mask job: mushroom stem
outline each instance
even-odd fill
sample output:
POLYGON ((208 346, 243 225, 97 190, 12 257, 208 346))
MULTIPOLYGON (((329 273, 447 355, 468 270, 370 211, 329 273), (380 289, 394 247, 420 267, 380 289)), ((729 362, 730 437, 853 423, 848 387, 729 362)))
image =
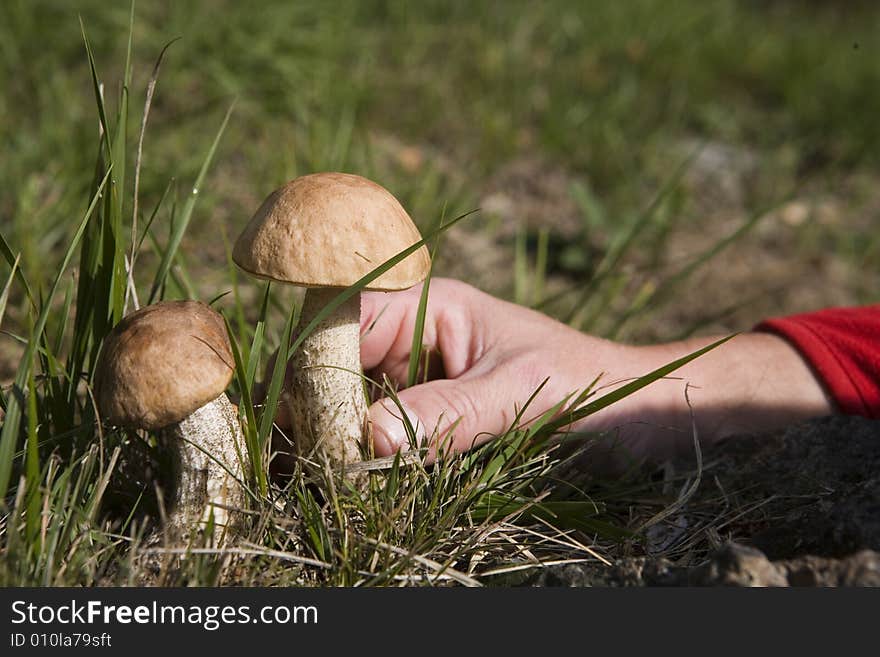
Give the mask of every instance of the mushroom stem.
POLYGON ((242 472, 238 451, 244 449, 244 440, 235 408, 222 392, 219 397, 207 403, 179 422, 163 429, 158 436, 169 451, 172 463, 174 490, 167 521, 171 530, 186 535, 194 525, 205 526, 213 512, 216 539, 230 523, 230 514, 227 508, 242 508, 244 501, 244 490, 240 483, 242 472))
MULTIPOLYGON (((289 362, 290 377, 284 395, 290 416, 292 435, 298 453, 302 456, 310 456, 317 446, 318 452, 326 455, 333 466, 341 469, 346 465, 361 460, 359 446, 366 427, 367 407, 361 372, 360 357, 360 295, 355 295, 317 325, 302 343, 289 362)), ((311 288, 305 294, 299 326, 304 328, 340 292, 336 288, 311 288)))

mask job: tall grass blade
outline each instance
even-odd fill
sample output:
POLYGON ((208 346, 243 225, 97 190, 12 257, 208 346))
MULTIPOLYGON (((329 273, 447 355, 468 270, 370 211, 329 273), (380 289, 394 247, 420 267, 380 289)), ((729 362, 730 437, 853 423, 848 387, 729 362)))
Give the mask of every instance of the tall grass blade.
MULTIPOLYGON (((144 240, 147 238, 148 234, 151 235, 150 230, 159 210, 163 205, 174 183, 174 179, 171 179, 167 184, 160 198, 147 221, 139 238, 137 238, 136 247, 133 249, 135 254, 139 253, 142 247, 144 240)), ((132 258, 132 267, 133 269, 135 260, 132 258)))
POLYGON ((60 353, 62 349, 71 312, 75 287, 75 282, 72 277, 68 283, 67 288, 65 292, 65 296, 59 323, 57 327, 54 345, 54 353, 60 353))
POLYGON ((278 355, 266 396, 260 420, 258 435, 258 446, 260 450, 265 449, 271 434, 275 416, 275 412, 280 396, 286 372, 286 363, 288 359, 281 360, 282 355, 289 352, 288 348, 291 342, 297 314, 297 310, 295 307, 290 310, 278 350, 278 355))
POLYGON ((32 306, 36 308, 37 304, 29 284, 20 267, 17 266, 20 258, 20 254, 15 254, 10 247, 2 232, 0 232, 0 252, 12 269, 23 288, 32 306))
POLYGON ((430 287, 436 255, 436 243, 431 259, 428 275, 423 283, 419 301, 413 334, 407 377, 407 387, 413 387, 417 382, 423 344, 424 326, 430 287))
POLYGON ((116 119, 112 144, 112 161, 116 163, 108 200, 110 233, 105 252, 105 263, 112 263, 111 290, 109 308, 110 326, 114 325, 120 321, 124 313, 128 276, 125 265, 125 250, 126 240, 123 236, 122 224, 123 218, 123 196, 126 188, 127 170, 127 137, 131 75, 131 58, 134 22, 134 12, 135 4, 132 0, 129 19, 129 29, 123 80, 116 119))
POLYGON ((787 200, 787 195, 783 200, 776 203, 770 208, 763 209, 753 214, 728 236, 712 244, 710 248, 699 254, 687 263, 673 275, 666 279, 639 304, 635 304, 622 315, 611 332, 607 337, 612 340, 618 335, 624 324, 636 314, 649 309, 655 309, 670 298, 676 287, 689 278, 698 269, 710 261, 753 228, 760 221, 787 200))
MULTIPOLYGON (((570 323, 586 301, 592 298, 606 277, 617 271, 619 263, 633 245, 638 237, 649 225, 655 213, 664 201, 677 187, 690 166, 702 149, 698 148, 680 163, 669 179, 652 199, 648 206, 632 221, 627 231, 614 241, 598 265, 595 273, 584 288, 570 288, 545 299, 537 305, 539 309, 572 292, 580 292, 568 316, 563 321, 570 323)), ((588 211, 585 207, 581 211, 588 211)))
POLYGON ((101 143, 101 147, 106 149, 106 156, 111 166, 112 164, 112 154, 109 141, 106 136, 110 134, 102 90, 90 42, 88 38, 82 18, 81 16, 79 19, 82 36, 86 51, 89 64, 94 93, 99 114, 99 119, 102 138, 101 143))
POLYGON ((554 433, 566 426, 601 410, 634 393, 648 385, 666 376, 699 357, 725 343, 738 334, 732 334, 716 341, 683 357, 665 365, 615 390, 584 406, 568 411, 557 419, 547 423, 542 428, 542 432, 554 433))
POLYGON ((246 356, 247 364, 247 381, 252 382, 255 380, 258 367, 264 339, 270 292, 271 285, 267 285, 264 293, 260 311, 254 331, 253 340, 249 352, 246 356))
MULTIPOLYGON (((51 308, 51 304, 64 273, 76 250, 110 176, 110 170, 108 170, 72 238, 33 330, 33 337, 28 343, 18 369, 13 389, 23 393, 27 382, 35 349, 44 330, 51 308)), ((20 395, 13 392, 9 399, 2 429, 0 433, 0 506, 5 505, 5 499, 8 492, 13 466, 14 455, 17 445, 22 411, 20 395)))
MULTIPOLYGON (((232 257, 232 247, 225 229, 221 231, 222 235, 229 279, 233 296, 233 309, 235 321, 239 334, 243 338, 250 333, 250 327, 245 315, 245 310, 240 291, 238 269, 232 257)), ((266 312, 268 308, 268 295, 265 295, 255 330, 251 337, 254 339, 261 322, 265 327, 266 312)), ((250 367, 250 352, 246 352, 242 355, 250 367)), ((266 284, 267 289, 270 284, 266 284)))
POLYGON ((13 262, 11 271, 8 279, 0 295, 0 326, 1 328, 8 300, 10 289, 19 265, 20 256, 17 256, 13 262))
POLYGON ((237 340, 225 315, 224 319, 232 350, 236 374, 238 378, 241 397, 239 407, 244 409, 246 420, 243 430, 250 463, 254 479, 257 484, 257 488, 261 495, 265 495, 268 490, 268 483, 265 469, 263 465, 263 453, 257 431, 252 395, 253 379, 247 376, 237 340))
POLYGON ((101 134, 93 186, 93 195, 105 169, 112 173, 105 191, 102 195, 102 209, 88 225, 88 231, 81 248, 73 343, 69 359, 70 383, 67 392, 67 401, 72 408, 75 404, 76 386, 80 371, 91 372, 96 351, 95 347, 123 315, 127 280, 124 257, 124 239, 122 233, 122 195, 125 185, 125 144, 127 128, 129 70, 124 71, 123 82, 115 126, 110 126, 93 54, 83 23, 80 18, 81 31, 87 53, 101 129, 101 134))
MULTIPOLYGON (((141 242, 137 237, 139 194, 139 187, 143 148, 143 144, 152 101, 156 86, 160 67, 168 48, 182 37, 177 37, 166 44, 162 49, 154 65, 148 84, 137 145, 136 152, 134 175, 134 184, 132 198, 131 242, 132 246, 130 256, 131 269, 134 269, 134 265, 141 242)), ((155 217, 155 211, 152 216, 155 217)))
MULTIPOLYGON (((169 284, 173 284, 176 289, 176 294, 181 295, 188 300, 197 298, 188 283, 182 275, 181 262, 181 258, 178 256, 165 281, 160 287, 158 293, 158 298, 163 300, 169 293, 169 284)), ((163 258, 166 251, 161 245, 155 234, 151 231, 148 236, 150 241, 150 247, 159 261, 163 258)), ((176 204, 172 203, 171 212, 172 228, 176 212, 176 204)))
POLYGON ((28 427, 26 441, 25 476, 26 503, 25 507, 26 519, 26 537, 29 545, 34 545, 39 536, 40 519, 40 469, 38 448, 39 438, 38 434, 39 424, 35 379, 31 368, 28 375, 28 394, 27 405, 28 427))
POLYGON ((525 228, 521 225, 516 232, 514 250, 514 302, 520 305, 525 305, 526 303, 528 284, 528 260, 526 244, 527 236, 525 228))
POLYGON ((538 232, 535 261, 535 269, 533 281, 532 298, 532 307, 535 307, 541 303, 543 296, 546 279, 549 253, 549 230, 546 228, 541 228, 538 232))
POLYGON ((168 247, 164 253, 150 291, 148 303, 153 303, 156 299, 158 292, 164 284, 183 237, 187 229, 197 200, 209 168, 234 108, 234 102, 229 108, 210 148, 203 162, 183 209, 181 217, 175 225, 168 247))

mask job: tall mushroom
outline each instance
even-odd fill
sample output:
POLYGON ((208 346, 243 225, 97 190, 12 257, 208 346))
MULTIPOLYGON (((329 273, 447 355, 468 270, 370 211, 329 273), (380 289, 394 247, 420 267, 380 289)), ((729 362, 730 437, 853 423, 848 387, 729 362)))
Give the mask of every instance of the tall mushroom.
POLYGON ((95 389, 98 409, 104 419, 115 425, 158 432, 160 443, 169 453, 173 467, 174 492, 170 497, 168 523, 172 531, 185 534, 193 526, 203 525, 213 515, 217 536, 230 520, 227 508, 241 508, 244 501, 243 489, 236 479, 241 479, 242 470, 238 454, 245 447, 236 410, 224 393, 234 373, 233 357, 224 321, 220 315, 203 303, 191 301, 170 301, 148 306, 126 316, 104 339, 96 371, 95 389))
MULTIPOLYGON (((272 193, 262 204, 235 243, 232 258, 243 271, 260 278, 309 288, 304 298, 299 327, 305 327, 341 290, 351 285, 389 259, 422 239, 418 230, 399 202, 385 188, 360 176, 341 173, 320 173, 298 177, 272 193)), ((366 431, 367 405, 362 382, 359 349, 360 297, 355 295, 326 318, 307 336, 289 363, 289 374, 283 396, 289 415, 297 453, 308 456, 318 445, 336 468, 361 459, 358 447, 366 431)), ((364 289, 384 291, 404 290, 422 281, 428 274, 431 259, 423 246, 374 280, 364 289)))

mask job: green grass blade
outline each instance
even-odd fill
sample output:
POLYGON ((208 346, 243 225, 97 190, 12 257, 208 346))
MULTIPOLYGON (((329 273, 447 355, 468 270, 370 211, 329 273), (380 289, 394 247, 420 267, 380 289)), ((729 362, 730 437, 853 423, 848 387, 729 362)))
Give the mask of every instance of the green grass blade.
POLYGON ((1 328, 8 300, 11 285, 18 269, 19 261, 19 257, 16 257, 12 265, 12 270, 8 279, 0 295, 0 326, 1 328))
MULTIPOLYGON (((276 363, 264 403, 264 406, 260 420, 258 436, 261 449, 265 446, 270 436, 277 406, 286 372, 286 360, 279 362, 276 358, 276 363)), ((294 307, 290 311, 278 350, 279 356, 288 352, 288 346, 290 345, 298 310, 294 307)))
POLYGON ((543 297, 545 284, 546 280, 549 254, 549 230, 546 228, 541 228, 538 232, 535 261, 535 267, 532 292, 532 307, 535 307, 541 303, 543 297))
POLYGON ((107 212, 105 219, 104 263, 110 263, 110 293, 108 313, 111 326, 119 322, 124 314, 127 275, 125 265, 125 254, 126 238, 123 234, 123 195, 125 188, 126 139, 128 108, 128 89, 124 86, 115 128, 115 134, 112 147, 113 161, 117 163, 107 199, 107 212))
POLYGON ((135 0, 132 0, 130 7, 129 23, 128 38, 126 50, 126 56, 124 68, 124 87, 129 88, 131 84, 131 75, 132 71, 131 64, 131 59, 134 27, 135 7, 135 0))
MULTIPOLYGON (((33 338, 29 341, 19 366, 14 385, 15 390, 24 391, 29 374, 34 351, 43 333, 51 308, 51 304, 62 277, 76 250, 110 176, 110 170, 108 170, 77 229, 71 240, 33 331, 33 338)), ((13 393, 9 399, 2 429, 0 433, 0 505, 3 505, 8 491, 13 465, 13 459, 18 439, 22 410, 19 396, 13 393)))
POLYGON ((519 226, 516 232, 514 247, 514 302, 520 305, 525 305, 528 285, 528 263, 526 239, 527 239, 526 231, 523 226, 519 226))
POLYGON ((0 231, 0 252, 15 273, 18 280, 24 289, 27 296, 32 306, 36 307, 36 301, 29 284, 20 267, 17 267, 17 263, 19 262, 20 254, 14 254, 3 234, 0 231))
POLYGON ((699 154, 702 149, 697 149, 681 162, 670 177, 644 210, 632 221, 628 229, 613 242, 596 268, 596 272, 590 279, 586 286, 567 289, 548 298, 535 307, 539 309, 569 293, 579 292, 577 300, 573 305, 571 313, 563 321, 570 323, 586 301, 593 297, 605 279, 616 271, 620 262, 633 245, 638 237, 649 225, 655 213, 678 186, 691 164, 699 154))
POLYGON ((407 387, 413 387, 417 382, 418 374, 423 344, 424 326, 430 286, 436 254, 436 252, 432 254, 431 263, 428 274, 424 282, 419 301, 412 340, 407 379, 407 387))
POLYGON ((72 305, 75 287, 75 282, 72 277, 68 284, 57 330, 54 345, 54 353, 60 353, 62 349, 72 305))
POLYGON ((153 303, 159 290, 164 283, 176 255, 184 234, 187 229, 197 200, 209 168, 234 108, 234 103, 229 108, 199 171, 180 218, 176 225, 169 244, 163 256, 151 289, 148 303, 153 303))
MULTIPOLYGON (((73 408, 77 392, 76 383, 81 372, 91 372, 97 345, 123 314, 127 281, 124 257, 124 237, 122 231, 122 200, 125 184, 126 141, 128 108, 128 87, 123 85, 115 126, 110 125, 93 53, 82 19, 80 19, 81 33, 86 50, 101 130, 101 134, 92 191, 93 195, 105 171, 112 172, 103 194, 101 209, 88 225, 86 237, 82 241, 72 347, 68 361, 71 381, 67 391, 68 404, 73 408)), ((123 76, 124 81, 130 80, 130 71, 126 70, 123 76)))
POLYGON ((93 53, 90 42, 88 38, 82 18, 81 16, 79 19, 82 36, 86 51, 89 64, 94 93, 99 114, 99 119, 103 135, 102 146, 106 147, 106 155, 112 167, 112 154, 109 139, 109 128, 100 81, 98 76, 93 53))
POLYGON ((238 378, 241 398, 240 405, 245 410, 246 424, 243 428, 247 450, 254 478, 257 484, 257 488, 261 495, 265 495, 268 489, 268 482, 266 478, 266 470, 263 464, 263 452, 258 434, 255 430, 256 422, 252 397, 253 379, 247 376, 236 337, 232 331, 228 319, 223 315, 232 350, 236 374, 238 378))
POLYGON ((114 449, 101 477, 92 491, 83 509, 88 525, 93 523, 100 509, 101 502, 108 486, 119 457, 121 453, 121 447, 117 445, 114 449))
POLYGON ((607 227, 608 221, 608 214, 602 202, 595 194, 589 184, 581 180, 575 180, 570 187, 570 195, 580 210, 583 225, 586 232, 602 230, 607 227))
MULTIPOLYGON (((239 335, 243 341, 250 332, 250 326, 246 318, 245 313, 244 304, 241 297, 239 281, 238 269, 232 257, 232 246, 228 238, 227 232, 224 228, 221 232, 223 241, 229 279, 233 296, 233 312, 239 335)), ((261 313, 258 319, 257 330, 261 321, 264 325, 266 316, 263 311, 265 309, 261 307, 261 313)), ((250 366, 250 359, 251 351, 243 354, 245 360, 250 366)), ((264 302, 268 302, 268 298, 264 296, 264 302)), ((252 339, 256 337, 256 329, 252 337, 252 339)))
MULTIPOLYGON (((127 285, 127 274, 125 264, 125 255, 127 239, 123 234, 123 201, 127 176, 127 139, 131 74, 131 57, 134 22, 134 1, 132 1, 130 9, 128 38, 123 79, 111 146, 112 160, 115 164, 108 197, 105 229, 109 230, 105 243, 105 264, 110 263, 110 293, 108 313, 111 325, 118 323, 124 314, 127 285)), ((104 336, 96 336, 96 343, 104 336)))
POLYGON ((751 230, 762 219, 784 202, 787 198, 782 201, 775 203, 772 207, 761 210, 753 214, 728 236, 712 244, 710 248, 699 254, 687 263, 674 274, 662 282, 642 303, 635 305, 623 314, 607 337, 612 340, 618 335, 624 324, 636 314, 650 308, 655 309, 671 297, 677 286, 687 279, 698 269, 707 263, 751 230))
POLYGON ((271 285, 267 285, 264 293, 260 311, 254 331, 253 340, 247 358, 247 380, 252 382, 255 380, 260 359, 265 332, 266 320, 268 312, 270 289, 271 285))
POLYGON ((570 424, 599 411, 634 393, 648 385, 670 374, 681 367, 730 340, 738 334, 733 334, 720 339, 679 359, 665 365, 613 391, 586 405, 567 412, 561 417, 545 424, 542 430, 548 432, 555 432, 570 424))
MULTIPOLYGON (((144 139, 154 93, 161 64, 168 49, 173 43, 182 37, 177 37, 166 44, 162 49, 155 63, 148 83, 136 150, 134 174, 134 185, 132 195, 131 246, 130 261, 133 268, 142 240, 138 240, 137 234, 140 178, 144 139)), ((145 231, 148 230, 149 224, 155 216, 154 212, 145 231)), ((129 53, 131 43, 129 41, 129 53)), ((156 206, 161 205, 162 201, 156 206)))
MULTIPOLYGON (((171 268, 167 279, 159 289, 158 298, 164 298, 168 294, 167 289, 169 282, 175 286, 178 294, 188 299, 196 299, 198 298, 188 277, 185 272, 185 265, 179 252, 175 261, 176 266, 171 268)), ((149 236, 150 240, 150 245, 156 255, 161 259, 167 251, 162 248, 152 231, 149 236)))
POLYGON ((28 428, 26 442, 25 476, 27 501, 26 506, 26 532, 28 543, 32 545, 39 539, 40 515, 40 469, 38 449, 39 438, 38 434, 39 424, 36 387, 32 367, 28 374, 28 388, 27 411, 28 428))
MULTIPOLYGON (((132 250, 135 255, 140 252, 144 241, 150 232, 151 227, 158 213, 169 193, 175 181, 172 178, 167 184, 159 200, 153 210, 140 236, 137 240, 136 247, 132 250)), ((135 262, 133 258, 131 262, 135 262)))

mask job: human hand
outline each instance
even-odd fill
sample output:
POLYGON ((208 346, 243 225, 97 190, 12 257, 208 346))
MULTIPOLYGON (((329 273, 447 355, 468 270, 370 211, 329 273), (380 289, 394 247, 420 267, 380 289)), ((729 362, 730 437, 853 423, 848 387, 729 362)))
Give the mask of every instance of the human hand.
MULTIPOLYGON (((545 315, 493 297, 463 283, 449 279, 434 279, 431 283, 423 335, 423 349, 430 352, 429 381, 398 392, 398 397, 420 442, 428 441, 429 460, 434 458, 439 445, 458 453, 483 443, 510 427, 520 408, 541 388, 526 410, 523 419, 536 418, 567 397, 588 387, 598 374, 629 359, 627 347, 581 333, 545 315)), ((400 293, 366 293, 362 295, 361 358, 365 372, 377 381, 386 375, 396 387, 405 387, 421 286, 400 293)), ((398 405, 387 398, 374 403, 369 410, 374 451, 377 456, 389 455, 410 445, 398 405)))
MULTIPOLYGON (((423 348, 432 354, 427 381, 397 393, 420 442, 428 444, 428 461, 436 457, 438 445, 459 453, 504 433, 528 399, 546 381, 524 414, 525 424, 600 378, 594 395, 599 395, 717 341, 718 335, 659 345, 633 346, 612 342, 582 333, 540 313, 495 298, 461 282, 439 278, 431 282, 423 335, 423 348)), ((621 460, 664 459, 678 451, 691 449, 694 428, 704 443, 730 435, 771 429, 835 411, 824 390, 800 355, 785 340, 769 333, 744 333, 657 381, 571 426, 574 431, 604 432, 619 449, 600 466, 613 469, 621 465, 621 460)), ((405 387, 421 286, 401 292, 362 294, 361 361, 368 376, 380 382, 385 375, 399 388, 405 387)), ((383 457, 410 446, 398 406, 390 399, 381 399, 369 407, 374 454, 383 457)), ((285 406, 280 404, 274 421, 284 430, 288 425, 285 406)), ((291 469, 284 456, 276 466, 281 472, 291 469)), ((267 366, 267 381, 274 366, 274 357, 267 366)))
MULTIPOLYGON (((429 369, 429 381, 398 392, 399 399, 420 441, 428 442, 430 459, 434 458, 439 444, 458 453, 485 442, 509 427, 521 407, 547 379, 523 417, 536 418, 570 395, 579 393, 601 375, 599 386, 610 390, 714 342, 719 336, 641 347, 619 344, 587 335, 539 313, 490 296, 463 283, 448 279, 434 279, 431 283, 422 344, 440 363, 429 369)), ((659 459, 691 447, 694 427, 705 442, 733 434, 770 429, 802 419, 831 413, 833 408, 819 382, 797 352, 781 338, 767 333, 745 333, 685 365, 679 370, 572 426, 574 430, 611 432, 617 444, 625 448, 625 457, 659 459)), ((396 386, 405 386, 421 286, 400 293, 366 293, 362 296, 361 357, 364 370, 376 380, 385 374, 396 386)), ((375 402, 369 409, 375 455, 389 455, 409 445, 399 407, 386 398, 375 402)))
MULTIPOLYGON (((547 316, 491 296, 459 281, 439 278, 431 281, 422 341, 424 351, 429 353, 428 381, 397 393, 420 443, 428 443, 428 462, 434 459, 440 445, 455 452, 465 451, 505 431, 534 392, 548 379, 524 413, 525 420, 539 416, 565 398, 588 387, 605 365, 622 360, 626 347, 585 335, 547 316)), ((384 375, 398 390, 406 385, 414 330, 422 285, 404 291, 391 293, 369 292, 361 294, 361 362, 367 376, 381 383, 384 375)), ((388 398, 374 402, 369 409, 374 455, 383 457, 410 446, 399 407, 388 398)), ((283 440, 279 440, 278 469, 292 469, 283 440)), ((274 419, 283 432, 289 425, 285 403, 280 404, 274 419)), ((266 367, 266 382, 274 368, 274 356, 266 367)), ((291 384, 289 370, 285 388, 291 384)))

